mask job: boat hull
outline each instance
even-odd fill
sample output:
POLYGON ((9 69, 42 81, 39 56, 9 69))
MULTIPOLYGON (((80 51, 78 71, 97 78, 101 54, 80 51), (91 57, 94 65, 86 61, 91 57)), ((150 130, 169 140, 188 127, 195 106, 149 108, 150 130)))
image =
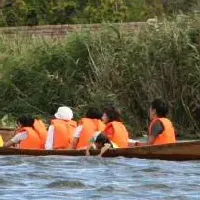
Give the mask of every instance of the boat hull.
MULTIPOLYGON (((104 155, 104 157, 124 157, 131 158, 152 159, 156 159, 174 161, 200 160, 200 141, 194 141, 190 142, 183 142, 172 144, 149 146, 130 148, 111 149, 107 151, 104 155)), ((85 150, 30 150, 26 149, 4 148, 0 148, 0 155, 17 155, 40 156, 49 156, 53 155, 64 156, 85 156, 85 150)), ((99 151, 95 150, 92 150, 91 153, 92 156, 98 155, 99 151)))

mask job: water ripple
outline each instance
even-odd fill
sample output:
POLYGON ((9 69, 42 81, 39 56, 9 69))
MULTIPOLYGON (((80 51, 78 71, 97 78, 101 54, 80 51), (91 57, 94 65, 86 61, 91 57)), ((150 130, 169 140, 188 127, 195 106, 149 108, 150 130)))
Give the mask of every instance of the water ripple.
POLYGON ((70 157, 58 156, 42 157, 20 156, 0 156, 0 200, 8 200, 13 199, 18 200, 37 199, 41 200, 46 199, 50 200, 57 199, 81 200, 83 199, 92 200, 96 199, 101 200, 114 200, 118 199, 129 200, 147 200, 167 200, 171 199, 176 200, 195 200, 199 199, 200 183, 199 179, 200 173, 200 162, 171 162, 156 160, 146 160, 119 158, 108 158, 100 159, 96 157, 70 157))

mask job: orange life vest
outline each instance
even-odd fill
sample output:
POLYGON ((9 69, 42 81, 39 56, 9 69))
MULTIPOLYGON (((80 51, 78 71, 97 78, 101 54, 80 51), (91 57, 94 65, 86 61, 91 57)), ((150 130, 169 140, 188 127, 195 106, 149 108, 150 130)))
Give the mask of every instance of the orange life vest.
POLYGON ((175 135, 175 130, 172 123, 169 119, 165 118, 157 118, 153 120, 150 125, 149 130, 149 135, 151 135, 151 131, 152 127, 153 126, 155 122, 159 120, 162 124, 164 128, 164 131, 160 134, 159 134, 153 144, 154 145, 159 145, 163 144, 174 143, 176 142, 175 135))
POLYGON ((118 145, 119 148, 127 148, 128 146, 128 138, 129 140, 128 131, 127 132, 126 128, 122 122, 113 121, 113 122, 108 123, 104 131, 104 132, 108 137, 111 141, 117 145, 118 145))
POLYGON ((83 128, 76 148, 79 149, 83 149, 90 144, 90 139, 94 136, 95 132, 99 131, 103 131, 105 127, 105 126, 101 120, 97 119, 83 118, 80 122, 79 124, 82 125, 83 128))
POLYGON ((71 120, 68 121, 56 119, 51 121, 54 126, 54 134, 53 149, 64 149, 68 148, 71 143, 73 139, 74 135, 77 125, 77 123, 75 121, 71 120))
POLYGON ((21 141, 19 145, 19 148, 24 149, 40 149, 41 147, 41 141, 37 133, 33 128, 29 127, 23 127, 18 133, 22 132, 26 132, 28 135, 28 137, 24 140, 21 141))
POLYGON ((41 140, 41 148, 44 149, 45 147, 45 145, 47 137, 47 133, 48 133, 45 125, 42 120, 38 119, 35 119, 34 124, 34 128, 38 134, 41 140))

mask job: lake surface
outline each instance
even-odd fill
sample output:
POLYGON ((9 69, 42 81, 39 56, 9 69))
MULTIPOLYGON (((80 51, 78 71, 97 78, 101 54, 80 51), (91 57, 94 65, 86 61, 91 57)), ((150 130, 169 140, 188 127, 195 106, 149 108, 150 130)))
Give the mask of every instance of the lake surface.
POLYGON ((171 199, 184 200, 200 200, 200 162, 174 162, 154 160, 127 159, 125 158, 111 158, 83 157, 60 157, 56 156, 46 157, 5 156, 0 156, 0 200, 27 200, 37 199, 41 200, 62 199, 73 200, 92 199, 112 200, 147 199, 158 200, 162 199, 167 200, 171 199))

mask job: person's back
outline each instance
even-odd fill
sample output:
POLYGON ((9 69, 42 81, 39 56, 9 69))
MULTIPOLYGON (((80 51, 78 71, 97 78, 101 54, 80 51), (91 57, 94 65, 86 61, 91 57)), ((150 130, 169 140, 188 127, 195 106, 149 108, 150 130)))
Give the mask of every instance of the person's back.
POLYGON ((45 148, 45 144, 47 137, 47 132, 48 134, 46 127, 44 123, 41 119, 36 118, 34 122, 34 128, 38 134, 41 140, 41 148, 43 149, 45 148))
POLYGON ((33 126, 34 124, 34 119, 30 116, 26 115, 28 116, 23 116, 19 117, 17 121, 19 126, 17 133, 13 138, 4 144, 4 147, 9 147, 15 144, 18 144, 20 149, 41 149, 41 144, 42 142, 38 134, 34 128, 33 126))
POLYGON ((34 129, 35 128, 29 127, 24 127, 17 133, 21 134, 20 133, 26 132, 28 136, 27 137, 26 139, 21 141, 19 144, 19 148, 22 149, 41 149, 41 141, 37 133, 34 129))
POLYGON ((155 141, 154 140, 153 145, 158 145, 171 143, 175 143, 176 141, 175 134, 175 130, 173 125, 171 121, 167 118, 155 118, 151 123, 149 129, 149 135, 150 137, 154 135, 155 136, 156 136, 155 141), (162 128, 160 128, 160 132, 157 132, 157 135, 156 133, 156 129, 158 130, 157 126, 162 126, 162 128))
POLYGON ((52 119, 52 125, 54 125, 54 134, 53 149, 65 149, 69 147, 72 141, 76 127, 77 127, 76 122, 72 120, 67 121, 65 120, 54 119, 53 121, 52 119))
POLYGON ((80 121, 79 125, 83 126, 82 127, 82 132, 80 133, 80 137, 76 148, 79 149, 86 148, 89 143, 90 139, 94 136, 95 132, 99 131, 103 131, 104 127, 103 123, 98 119, 84 118, 80 121))
POLYGON ((99 131, 103 131, 105 127, 101 120, 100 119, 101 115, 98 109, 96 108, 90 107, 92 108, 89 108, 84 118, 81 119, 75 133, 72 145, 71 146, 72 149, 85 149, 90 143, 90 139, 94 136, 95 132, 99 131))
POLYGON ((123 123, 121 122, 115 121, 108 123, 104 131, 106 135, 110 138, 111 141, 119 146, 119 148, 127 148, 128 146, 129 135, 127 130, 123 123))
POLYGON ((53 119, 49 128, 47 138, 45 145, 45 149, 49 150, 54 149, 64 149, 69 148, 72 142, 72 141, 77 124, 76 122, 72 120, 73 116, 73 112, 72 111, 69 107, 63 106, 64 107, 59 107, 56 113, 55 114, 55 118, 57 119, 53 119))
POLYGON ((102 118, 103 121, 106 125, 104 132, 108 137, 111 141, 118 145, 119 148, 127 148, 128 146, 129 135, 127 130, 123 123, 122 122, 120 118, 120 115, 118 111, 113 107, 108 107, 110 108, 106 108, 104 111, 102 118))

